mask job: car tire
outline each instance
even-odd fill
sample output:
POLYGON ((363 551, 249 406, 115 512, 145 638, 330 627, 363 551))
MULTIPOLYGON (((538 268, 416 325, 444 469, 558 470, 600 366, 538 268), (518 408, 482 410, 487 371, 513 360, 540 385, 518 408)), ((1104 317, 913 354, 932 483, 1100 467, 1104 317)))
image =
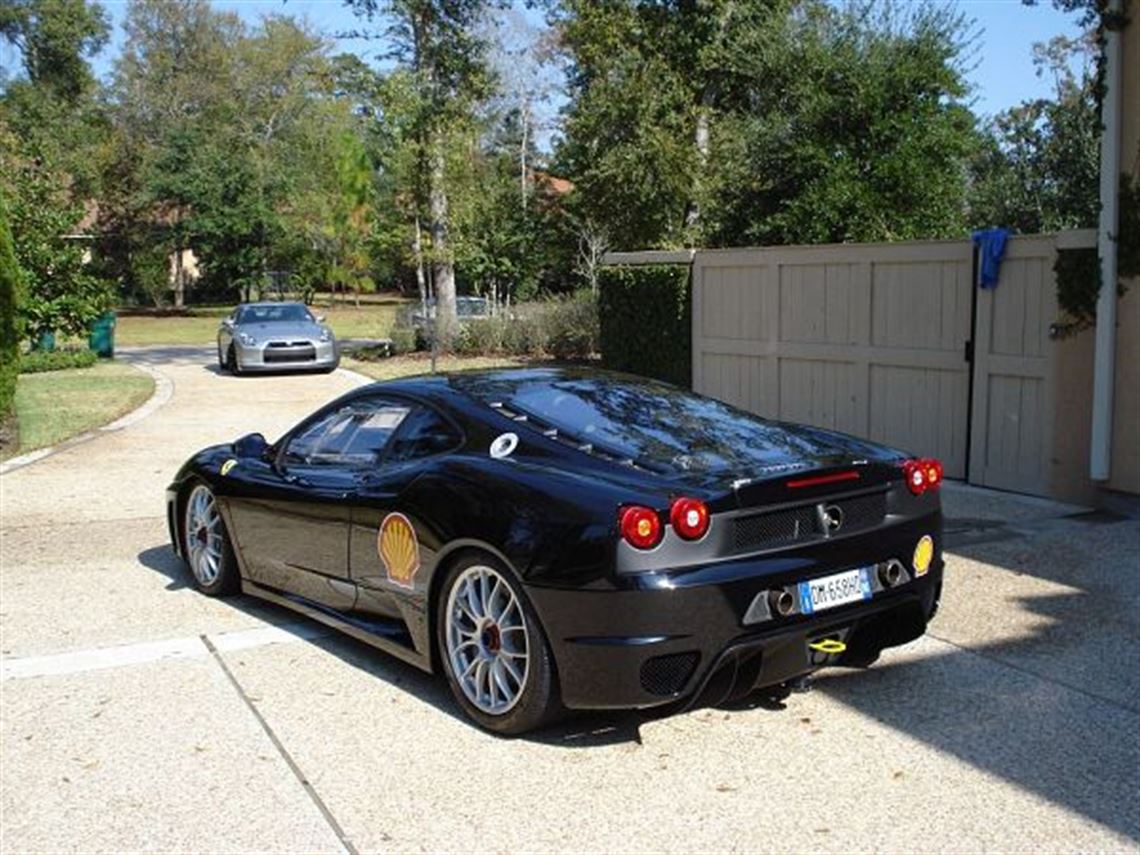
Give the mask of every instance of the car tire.
POLYGON ((237 376, 241 374, 241 370, 238 362, 234 345, 231 343, 228 348, 226 358, 226 367, 233 375, 237 376))
POLYGON ((525 733, 551 722, 561 711, 552 655, 539 619, 515 576, 499 561, 484 553, 466 553, 447 568, 436 603, 435 628, 440 660, 451 691, 466 715, 484 729, 499 735, 511 736, 525 733))
POLYGON ((227 368, 225 357, 224 357, 220 342, 219 341, 217 348, 217 359, 219 371, 225 371, 227 368))
POLYGON ((240 576, 232 544, 215 497, 206 484, 197 481, 188 490, 183 501, 181 527, 183 554, 195 586, 201 592, 209 596, 221 596, 236 592, 240 586, 240 576))

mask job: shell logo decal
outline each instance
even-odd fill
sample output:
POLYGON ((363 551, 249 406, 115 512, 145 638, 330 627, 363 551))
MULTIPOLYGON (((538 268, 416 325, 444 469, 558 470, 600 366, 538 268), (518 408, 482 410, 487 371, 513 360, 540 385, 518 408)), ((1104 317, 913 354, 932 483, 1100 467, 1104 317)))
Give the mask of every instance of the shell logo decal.
POLYGON ((394 512, 385 517, 380 526, 377 539, 377 547, 380 558, 385 567, 389 581, 404 588, 412 589, 414 585, 414 577, 419 568, 419 546, 413 527, 409 521, 403 514, 394 512))

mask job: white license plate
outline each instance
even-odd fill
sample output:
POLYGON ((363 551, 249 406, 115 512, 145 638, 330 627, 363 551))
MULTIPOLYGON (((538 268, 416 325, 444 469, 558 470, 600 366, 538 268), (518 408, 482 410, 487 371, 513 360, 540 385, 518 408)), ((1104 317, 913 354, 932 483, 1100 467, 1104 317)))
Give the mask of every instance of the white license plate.
POLYGON ((802 613, 808 614, 871 598, 872 592, 870 577, 870 568, 865 567, 799 583, 799 596, 802 613))

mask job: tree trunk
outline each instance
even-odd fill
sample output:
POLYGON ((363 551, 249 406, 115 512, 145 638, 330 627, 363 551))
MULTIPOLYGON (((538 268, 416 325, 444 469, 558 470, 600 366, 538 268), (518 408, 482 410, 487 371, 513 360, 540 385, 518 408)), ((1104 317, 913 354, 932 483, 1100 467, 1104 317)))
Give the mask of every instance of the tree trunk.
MULTIPOLYGON (((700 241, 699 229, 701 214, 700 203, 708 170, 710 143, 710 128, 712 112, 717 100, 718 86, 716 76, 710 68, 698 69, 704 80, 698 97, 694 145, 697 156, 697 173, 692 190, 692 196, 686 210, 684 221, 686 237, 690 242, 700 241)), ((728 0, 721 9, 717 19, 717 28, 712 44, 719 46, 723 41, 735 10, 735 2, 728 0)))
POLYGON ((427 293, 422 246, 422 240, 420 219, 417 213, 414 219, 413 254, 415 261, 416 282, 419 297, 426 316, 426 305, 427 293))
POLYGON ((698 170, 693 189, 693 195, 686 210, 684 222, 684 229, 691 242, 694 238, 700 223, 700 198, 707 169, 709 154, 710 116, 714 99, 713 85, 709 82, 703 89, 698 107, 694 140, 697 157, 698 170))
POLYGON ((446 187, 445 160, 441 135, 437 134, 432 147, 430 170, 429 204, 430 216, 430 231, 432 239, 432 266, 436 305, 435 320, 436 336, 442 349, 449 350, 451 346, 457 324, 456 295, 454 268, 449 239, 449 209, 446 187))
POLYGON ((175 256, 174 291, 174 300, 175 308, 182 309, 184 305, 185 278, 183 264, 183 250, 180 246, 176 249, 175 256))
POLYGON ((520 164, 520 192, 522 210, 525 218, 527 195, 527 181, 526 164, 529 130, 529 102, 525 99, 520 113, 521 129, 520 164))

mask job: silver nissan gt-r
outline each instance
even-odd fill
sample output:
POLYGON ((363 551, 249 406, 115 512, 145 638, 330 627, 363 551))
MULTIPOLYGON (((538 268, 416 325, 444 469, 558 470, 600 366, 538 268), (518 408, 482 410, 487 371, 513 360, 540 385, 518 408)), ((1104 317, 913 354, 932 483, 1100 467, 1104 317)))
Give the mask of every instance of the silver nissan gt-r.
POLYGON ((300 369, 331 371, 339 365, 339 349, 334 335, 321 316, 314 316, 304 304, 292 302, 243 303, 221 322, 217 337, 218 366, 235 374, 259 371, 278 371, 300 369))

